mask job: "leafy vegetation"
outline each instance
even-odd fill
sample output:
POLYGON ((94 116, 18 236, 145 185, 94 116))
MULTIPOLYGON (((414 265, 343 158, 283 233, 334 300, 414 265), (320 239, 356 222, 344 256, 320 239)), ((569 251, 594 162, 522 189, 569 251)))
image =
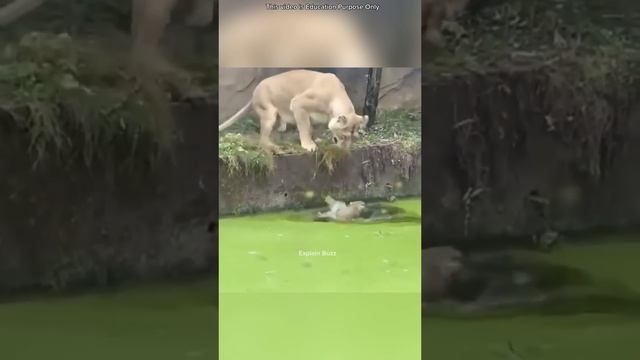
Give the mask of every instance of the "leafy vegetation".
POLYGON ((229 133, 219 138, 219 159, 227 168, 230 173, 241 173, 246 175, 252 172, 257 172, 259 173, 272 170, 274 161, 271 153, 260 147, 257 141, 253 141, 249 138, 241 134, 233 133, 229 133))
POLYGON ((185 70, 163 63, 161 59, 147 59, 157 63, 132 66, 130 59, 130 0, 48 0, 44 4, 0 32, 0 109, 10 114, 18 128, 28 135, 29 152, 33 155, 34 165, 38 165, 46 158, 57 158, 71 164, 80 162, 88 166, 110 160, 115 164, 129 168, 155 162, 163 154, 169 154, 173 139, 173 125, 170 113, 170 102, 175 99, 209 97, 216 92, 217 75, 215 57, 196 57, 184 50, 179 54, 171 54, 172 61, 181 63, 185 70))
POLYGON ((55 35, 40 33, 28 33, 16 44, 5 45, 0 56, 0 108, 8 112, 15 121, 17 127, 28 134, 30 152, 34 157, 34 165, 48 157, 73 162, 80 159, 89 167, 95 160, 127 160, 143 158, 152 161, 163 151, 171 147, 172 131, 166 94, 153 84, 143 81, 128 70, 125 54, 112 53, 108 56, 92 42, 76 40, 65 34, 55 35))

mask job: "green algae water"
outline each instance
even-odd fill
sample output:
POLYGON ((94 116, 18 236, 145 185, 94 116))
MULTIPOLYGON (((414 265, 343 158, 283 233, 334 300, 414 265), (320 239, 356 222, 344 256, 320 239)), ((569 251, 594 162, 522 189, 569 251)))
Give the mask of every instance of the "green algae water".
POLYGON ((392 204, 405 212, 393 221, 342 224, 329 222, 314 222, 310 212, 292 212, 222 219, 219 224, 220 266, 220 359, 231 360, 259 358, 266 360, 299 360, 344 359, 357 360, 420 359, 420 234, 420 199, 399 201, 392 204))
POLYGON ((44 359, 67 360, 144 360, 217 359, 217 314, 215 298, 215 283, 212 279, 196 283, 181 285, 165 285, 141 286, 114 292, 59 298, 50 298, 0 304, 0 359, 13 360, 40 360, 44 359))
MULTIPOLYGON (((245 289, 268 289, 248 295, 240 292, 221 294, 220 300, 227 303, 221 317, 222 332, 220 339, 238 348, 224 350, 218 358, 218 335, 215 284, 212 280, 180 285, 171 284, 126 288, 113 292, 56 298, 45 298, 0 304, 0 359, 23 360, 57 359, 74 360, 121 360, 235 359, 224 354, 258 354, 256 349, 263 350, 260 359, 276 358, 270 354, 280 354, 283 360, 304 352, 302 359, 358 359, 360 354, 371 355, 371 359, 413 359, 420 350, 420 313, 412 310, 415 301, 412 293, 394 292, 402 289, 391 285, 385 293, 381 280, 371 287, 376 291, 345 293, 338 292, 340 286, 351 286, 352 282, 338 282, 339 286, 325 284, 309 286, 302 292, 296 293, 279 284, 294 280, 284 278, 268 287, 247 275, 245 289), (389 335, 385 325, 394 329, 398 334, 389 335), (406 330, 397 328, 406 324, 406 330)), ((640 353, 640 260, 640 235, 632 236, 598 236, 586 242, 562 245, 549 254, 535 253, 546 260, 582 269, 591 274, 594 280, 586 292, 602 296, 583 296, 584 292, 566 295, 561 304, 540 309, 497 312, 469 316, 441 313, 422 317, 422 355, 428 360, 492 360, 497 359, 564 360, 570 359, 591 360, 609 359, 636 360, 640 353)), ((391 256, 376 270, 403 278, 408 263, 391 256)), ((267 262, 273 254, 263 249, 266 259, 247 254, 250 261, 267 262)), ((255 271, 274 268, 255 264, 255 271)), ((227 289, 239 289, 239 284, 227 283, 227 289)), ((296 264, 284 262, 282 271, 296 264)))
POLYGON ((583 270, 592 277, 593 283, 581 289, 571 289, 551 303, 536 309, 500 311, 472 316, 459 316, 455 314, 428 314, 423 317, 423 353, 426 359, 441 360, 464 360, 523 359, 564 360, 568 359, 595 360, 611 358, 618 360, 640 359, 640 253, 640 235, 634 236, 599 236, 584 242, 563 245, 549 254, 539 256, 549 261, 583 270))

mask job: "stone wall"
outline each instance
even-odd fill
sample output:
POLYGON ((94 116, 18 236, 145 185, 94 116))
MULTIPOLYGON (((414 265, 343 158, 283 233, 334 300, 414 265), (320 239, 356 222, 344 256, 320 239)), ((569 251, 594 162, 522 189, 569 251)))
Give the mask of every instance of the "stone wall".
POLYGON ((51 163, 44 164, 33 170, 32 159, 25 153, 28 146, 24 135, 17 132, 5 117, 0 128, 0 239, 0 293, 19 289, 67 287, 102 284, 135 279, 164 279, 172 277, 211 272, 214 268, 216 245, 207 230, 207 223, 216 210, 217 181, 215 131, 213 118, 214 106, 204 108, 176 107, 175 113, 182 139, 176 147, 174 163, 163 163, 151 173, 110 178, 101 170, 88 171, 83 168, 69 168, 51 163))
POLYGON ((257 211, 267 211, 318 206, 324 206, 323 196, 330 195, 337 199, 354 200, 384 199, 393 196, 419 196, 421 192, 421 157, 419 152, 411 153, 392 146, 380 146, 355 151, 347 158, 337 163, 337 167, 330 173, 314 154, 282 156, 275 158, 275 167, 273 173, 244 175, 229 173, 224 165, 220 165, 219 211, 221 215, 239 214, 257 211), (309 196, 309 191, 313 192, 313 197, 309 196))
POLYGON ((545 76, 540 71, 532 70, 512 73, 449 77, 429 80, 423 87, 423 173, 424 244, 445 243, 460 241, 480 245, 485 241, 504 240, 512 243, 516 237, 529 242, 532 234, 547 225, 559 231, 588 231, 600 228, 620 229, 636 227, 640 224, 640 104, 625 112, 622 102, 611 101, 616 107, 611 129, 616 148, 604 146, 600 149, 602 177, 598 178, 589 174, 584 163, 584 143, 567 141, 567 135, 550 129, 546 120, 543 101, 545 76), (481 161, 487 190, 478 195, 467 208, 463 199, 465 193, 475 182, 460 164, 458 157, 460 148, 456 141, 456 124, 467 119, 474 119, 480 145, 471 147, 469 155, 476 156, 481 161), (542 216, 539 207, 529 199, 533 193, 550 201, 542 216), (465 222, 469 233, 468 242, 464 240, 465 222))

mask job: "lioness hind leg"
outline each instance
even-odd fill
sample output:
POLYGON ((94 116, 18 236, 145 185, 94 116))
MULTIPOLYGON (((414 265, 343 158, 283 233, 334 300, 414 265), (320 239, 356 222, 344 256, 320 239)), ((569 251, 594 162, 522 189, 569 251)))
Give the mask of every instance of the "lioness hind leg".
POLYGON ((308 92, 304 92, 292 98, 290 105, 290 109, 293 113, 299 133, 301 145, 306 151, 314 151, 318 148, 312 138, 312 131, 310 119, 310 112, 316 109, 314 107, 315 103, 312 99, 312 93, 308 92))
POLYGON ((255 110, 259 116, 260 120, 260 144, 267 149, 276 153, 280 152, 280 150, 271 140, 271 134, 275 125, 277 121, 277 109, 273 107, 263 107, 257 106, 255 110))
POLYGON ((178 0, 133 0, 133 8, 131 29, 134 40, 134 50, 136 55, 156 55, 157 49, 166 27, 170 21, 171 13, 178 0))

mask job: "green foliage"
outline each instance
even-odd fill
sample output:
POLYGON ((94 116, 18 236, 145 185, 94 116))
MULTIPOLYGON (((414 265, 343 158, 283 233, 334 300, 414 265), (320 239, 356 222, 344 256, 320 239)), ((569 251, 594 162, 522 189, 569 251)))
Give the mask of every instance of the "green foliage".
POLYGON ((30 33, 23 36, 18 43, 5 46, 0 57, 0 108, 8 111, 15 121, 18 128, 23 129, 29 136, 29 150, 34 158, 35 165, 46 158, 53 157, 66 162, 82 161, 89 167, 96 161, 111 160, 130 165, 132 160, 152 162, 171 145, 171 123, 164 93, 154 88, 155 84, 145 83, 128 70, 126 52, 108 51, 93 42, 75 40, 66 34, 56 35, 41 33, 30 33))
POLYGON ((219 159, 227 168, 230 173, 240 173, 246 175, 253 173, 263 173, 273 170, 273 156, 259 145, 257 141, 253 141, 249 138, 240 134, 229 133, 219 138, 219 159))
POLYGON ((362 138, 355 143, 355 148, 380 145, 396 145, 402 150, 408 152, 419 152, 421 148, 421 135, 422 115, 420 111, 410 111, 402 109, 394 110, 378 110, 376 122, 369 128, 362 138))

